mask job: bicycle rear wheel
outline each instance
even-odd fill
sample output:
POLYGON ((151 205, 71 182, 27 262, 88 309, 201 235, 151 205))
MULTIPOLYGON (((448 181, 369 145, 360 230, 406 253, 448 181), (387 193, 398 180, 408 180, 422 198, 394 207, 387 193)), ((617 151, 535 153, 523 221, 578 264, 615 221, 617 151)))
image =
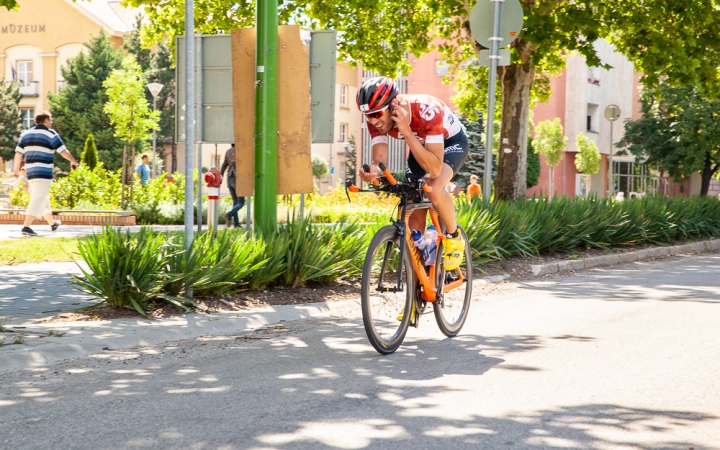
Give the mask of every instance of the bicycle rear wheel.
POLYGON ((362 313, 365 330, 371 344, 381 354, 392 354, 402 343, 407 332, 411 316, 414 312, 411 308, 414 295, 414 272, 408 249, 404 252, 400 285, 398 281, 398 269, 400 258, 400 237, 395 226, 385 226, 375 235, 369 246, 363 269, 361 292, 362 313))
POLYGON ((472 284, 473 278, 471 249, 465 231, 458 227, 465 242, 465 254, 462 264, 453 271, 446 272, 442 266, 441 256, 444 252, 441 243, 438 253, 436 286, 443 286, 443 293, 439 299, 434 302, 433 309, 437 323, 442 333, 449 337, 455 337, 461 329, 468 315, 472 294, 472 284), (447 288, 452 288, 448 291, 444 292, 447 288))

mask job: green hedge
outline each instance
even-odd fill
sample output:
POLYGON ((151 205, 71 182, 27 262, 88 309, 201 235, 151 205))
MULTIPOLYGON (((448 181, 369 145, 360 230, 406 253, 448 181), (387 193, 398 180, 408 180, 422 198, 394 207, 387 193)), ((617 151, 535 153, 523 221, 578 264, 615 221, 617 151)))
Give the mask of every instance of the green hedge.
MULTIPOLYGON (((75 288, 101 299, 108 305, 131 308, 144 313, 154 300, 163 299, 188 307, 192 306, 182 297, 190 289, 198 296, 219 294, 246 289, 260 289, 270 285, 299 286, 311 281, 332 282, 340 277, 359 277, 369 240, 384 223, 365 225, 345 220, 333 225, 319 225, 288 216, 287 222, 271 229, 248 233, 240 228, 220 231, 215 239, 207 233, 197 235, 189 250, 185 250, 183 236, 179 233, 164 233, 145 228, 134 234, 106 227, 101 233, 82 239, 78 248, 90 269, 72 282, 75 288)), ((468 233, 475 265, 516 255, 533 256, 541 253, 645 244, 669 244, 677 240, 720 236, 720 200, 713 198, 652 198, 619 202, 601 199, 531 199, 526 201, 489 203, 477 198, 470 201, 461 198, 457 204, 458 220, 468 233)))
POLYGON ((469 202, 461 198, 457 205, 458 220, 467 230, 471 244, 474 262, 479 265, 492 259, 501 259, 516 255, 533 256, 541 253, 566 252, 589 248, 602 248, 646 244, 670 244, 677 240, 715 237, 720 236, 720 200, 711 197, 671 198, 657 196, 618 202, 611 199, 584 198, 572 199, 558 197, 548 202, 546 198, 535 198, 525 201, 489 203, 477 198, 469 202))
POLYGON ((81 256, 90 268, 81 277, 75 276, 71 284, 77 290, 103 300, 101 304, 134 309, 143 314, 151 307, 153 301, 163 299, 187 308, 194 305, 182 297, 191 289, 196 296, 216 295, 246 289, 261 289, 271 285, 302 285, 310 281, 331 282, 341 277, 353 277, 361 273, 363 257, 367 247, 368 227, 354 222, 343 221, 330 226, 317 226, 306 221, 289 219, 287 224, 281 224, 273 229, 250 233, 240 229, 229 229, 218 232, 215 238, 209 232, 197 235, 189 249, 185 251, 184 238, 180 233, 157 232, 144 226, 138 234, 107 227, 100 233, 81 239, 78 245, 81 256))

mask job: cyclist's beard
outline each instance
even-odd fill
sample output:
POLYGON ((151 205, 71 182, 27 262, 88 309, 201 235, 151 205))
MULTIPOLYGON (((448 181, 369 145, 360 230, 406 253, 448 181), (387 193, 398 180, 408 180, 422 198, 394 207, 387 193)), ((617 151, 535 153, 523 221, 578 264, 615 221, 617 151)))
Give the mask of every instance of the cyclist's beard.
POLYGON ((394 126, 394 122, 388 123, 390 124, 382 123, 382 122, 378 124, 380 126, 376 126, 377 131, 381 133, 382 134, 388 134, 394 126))

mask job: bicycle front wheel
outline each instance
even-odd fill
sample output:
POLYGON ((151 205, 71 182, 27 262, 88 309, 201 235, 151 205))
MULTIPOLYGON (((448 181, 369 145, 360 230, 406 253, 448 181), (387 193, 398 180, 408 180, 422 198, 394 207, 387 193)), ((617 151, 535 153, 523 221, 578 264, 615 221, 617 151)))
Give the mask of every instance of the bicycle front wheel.
MULTIPOLYGON (((459 226, 458 228, 465 243, 465 252, 462 264, 453 271, 445 271, 438 256, 436 285, 443 287, 442 297, 434 302, 433 309, 437 323, 442 333, 449 337, 455 337, 461 329, 468 315, 472 294, 473 271, 472 266, 472 255, 466 233, 459 226)), ((442 243, 438 255, 443 255, 442 243)))
POLYGON ((413 301, 414 275, 408 248, 404 253, 401 273, 398 273, 400 258, 400 238, 395 226, 385 226, 375 235, 369 246, 363 269, 361 292, 362 313, 365 330, 371 344, 381 354, 392 354, 402 343, 407 332, 412 313, 411 306, 413 301))

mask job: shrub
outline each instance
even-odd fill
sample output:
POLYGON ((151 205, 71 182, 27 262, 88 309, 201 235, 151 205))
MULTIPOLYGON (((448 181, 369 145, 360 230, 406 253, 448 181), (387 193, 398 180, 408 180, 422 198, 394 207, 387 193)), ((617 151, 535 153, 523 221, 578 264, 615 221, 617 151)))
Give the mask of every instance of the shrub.
POLYGON ((81 162, 87 166, 90 170, 94 170, 98 164, 98 154, 95 142, 94 135, 92 133, 88 134, 88 135, 84 145, 84 149, 81 155, 81 162))

